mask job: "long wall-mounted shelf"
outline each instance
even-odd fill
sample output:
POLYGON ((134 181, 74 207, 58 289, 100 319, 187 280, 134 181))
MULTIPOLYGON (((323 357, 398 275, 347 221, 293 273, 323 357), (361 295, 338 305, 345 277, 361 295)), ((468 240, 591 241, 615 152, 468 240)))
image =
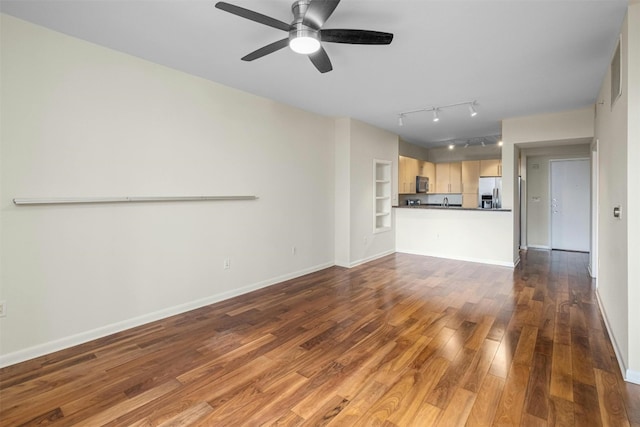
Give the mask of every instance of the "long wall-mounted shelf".
POLYGON ((14 198, 12 202, 16 205, 39 205, 62 204, 86 204, 111 203, 168 202, 203 201, 225 201, 248 200, 255 200, 259 197, 251 195, 252 196, 179 196, 157 197, 141 197, 137 196, 117 197, 107 197, 99 198, 91 197, 69 198, 14 198))

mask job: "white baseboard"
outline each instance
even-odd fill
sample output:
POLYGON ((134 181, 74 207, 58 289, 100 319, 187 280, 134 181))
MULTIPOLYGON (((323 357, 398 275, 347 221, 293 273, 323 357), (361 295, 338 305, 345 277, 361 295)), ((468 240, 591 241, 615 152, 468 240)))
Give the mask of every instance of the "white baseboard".
POLYGON ((375 260, 394 253, 397 251, 393 250, 389 250, 391 251, 387 251, 377 254, 358 260, 352 262, 346 267, 351 268, 352 268, 371 261, 375 260))
POLYGON ((526 247, 529 249, 546 250, 551 250, 551 248, 550 246, 540 245, 530 245, 530 244, 526 247))
POLYGON ((598 289, 596 289, 596 299, 606 327, 609 336, 611 340, 612 344, 619 366, 622 375, 625 381, 632 382, 640 385, 640 373, 627 369, 624 359, 622 358, 622 354, 617 343, 616 338, 613 332, 599 294, 598 289))
POLYGON ((640 372, 627 369, 625 379, 625 381, 640 385, 640 372))
POLYGON ((480 263, 500 266, 514 268, 516 264, 513 262, 504 261, 488 259, 471 258, 461 257, 443 256, 442 254, 430 253, 426 253, 417 251, 405 250, 397 250, 398 253, 405 253, 415 255, 429 256, 432 257, 449 259, 461 261, 480 263))
POLYGON ((520 264, 521 260, 521 259, 518 255, 518 258, 514 261, 513 266, 514 268, 518 266, 520 264))
POLYGON ((204 298, 164 309, 80 333, 6 354, 0 356, 0 368, 18 363, 68 348, 109 335, 192 310, 237 296, 282 282, 327 268, 332 267, 335 263, 324 263, 312 267, 265 280, 237 289, 217 294, 204 298))

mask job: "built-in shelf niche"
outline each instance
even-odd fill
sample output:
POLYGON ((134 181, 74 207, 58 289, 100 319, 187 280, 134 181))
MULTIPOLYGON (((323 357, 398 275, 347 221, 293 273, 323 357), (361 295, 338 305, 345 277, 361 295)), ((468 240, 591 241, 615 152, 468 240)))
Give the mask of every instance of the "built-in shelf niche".
POLYGON ((373 207, 374 223, 374 234, 391 229, 391 177, 392 161, 374 159, 373 167, 374 193, 373 207))

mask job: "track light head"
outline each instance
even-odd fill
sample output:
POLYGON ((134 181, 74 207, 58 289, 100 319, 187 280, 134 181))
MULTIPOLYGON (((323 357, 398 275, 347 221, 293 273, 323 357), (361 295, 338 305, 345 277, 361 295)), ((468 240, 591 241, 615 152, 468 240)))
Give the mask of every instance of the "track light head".
POLYGON ((403 120, 403 116, 401 113, 398 117, 398 126, 402 127, 404 125, 403 120))
POLYGON ((464 146, 464 148, 470 147, 469 146, 469 142, 466 142, 464 146))
POLYGON ((482 147, 485 147, 486 145, 484 141, 485 140, 481 140, 481 143, 482 147))
POLYGON ((455 147, 456 146, 452 143, 448 145, 449 150, 453 150, 455 147))
POLYGON ((477 112, 474 107, 475 100, 472 104, 471 102, 468 107, 469 107, 470 115, 471 117, 475 117, 477 114, 477 112))
POLYGON ((501 140, 500 139, 497 143, 498 146, 502 147, 503 145, 503 141, 501 140))
POLYGON ((438 122, 439 120, 438 109, 434 109, 433 112, 433 122, 438 122))

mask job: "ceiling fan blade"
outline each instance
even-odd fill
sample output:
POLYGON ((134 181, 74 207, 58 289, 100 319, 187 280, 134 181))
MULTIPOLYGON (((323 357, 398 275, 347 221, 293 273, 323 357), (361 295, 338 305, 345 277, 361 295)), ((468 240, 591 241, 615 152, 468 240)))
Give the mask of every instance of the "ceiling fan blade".
POLYGON ((256 50, 241 58, 244 61, 252 61, 256 59, 260 58, 276 51, 288 46, 289 42, 289 38, 284 38, 286 39, 282 39, 256 50))
POLYGON ((340 29, 324 29, 320 31, 321 42, 326 42, 356 44, 383 45, 390 44, 393 38, 393 34, 389 33, 366 30, 340 29))
POLYGON ((341 0, 311 0, 303 19, 303 24, 319 30, 331 15, 341 0))
POLYGON ((224 2, 217 2, 214 7, 222 10, 247 19, 278 29, 285 31, 290 31, 290 24, 281 21, 248 9, 237 6, 224 2))
POLYGON ((311 61, 318 70, 319 72, 324 73, 328 72, 332 70, 332 65, 330 60, 326 52, 322 46, 318 51, 309 55, 311 61))

